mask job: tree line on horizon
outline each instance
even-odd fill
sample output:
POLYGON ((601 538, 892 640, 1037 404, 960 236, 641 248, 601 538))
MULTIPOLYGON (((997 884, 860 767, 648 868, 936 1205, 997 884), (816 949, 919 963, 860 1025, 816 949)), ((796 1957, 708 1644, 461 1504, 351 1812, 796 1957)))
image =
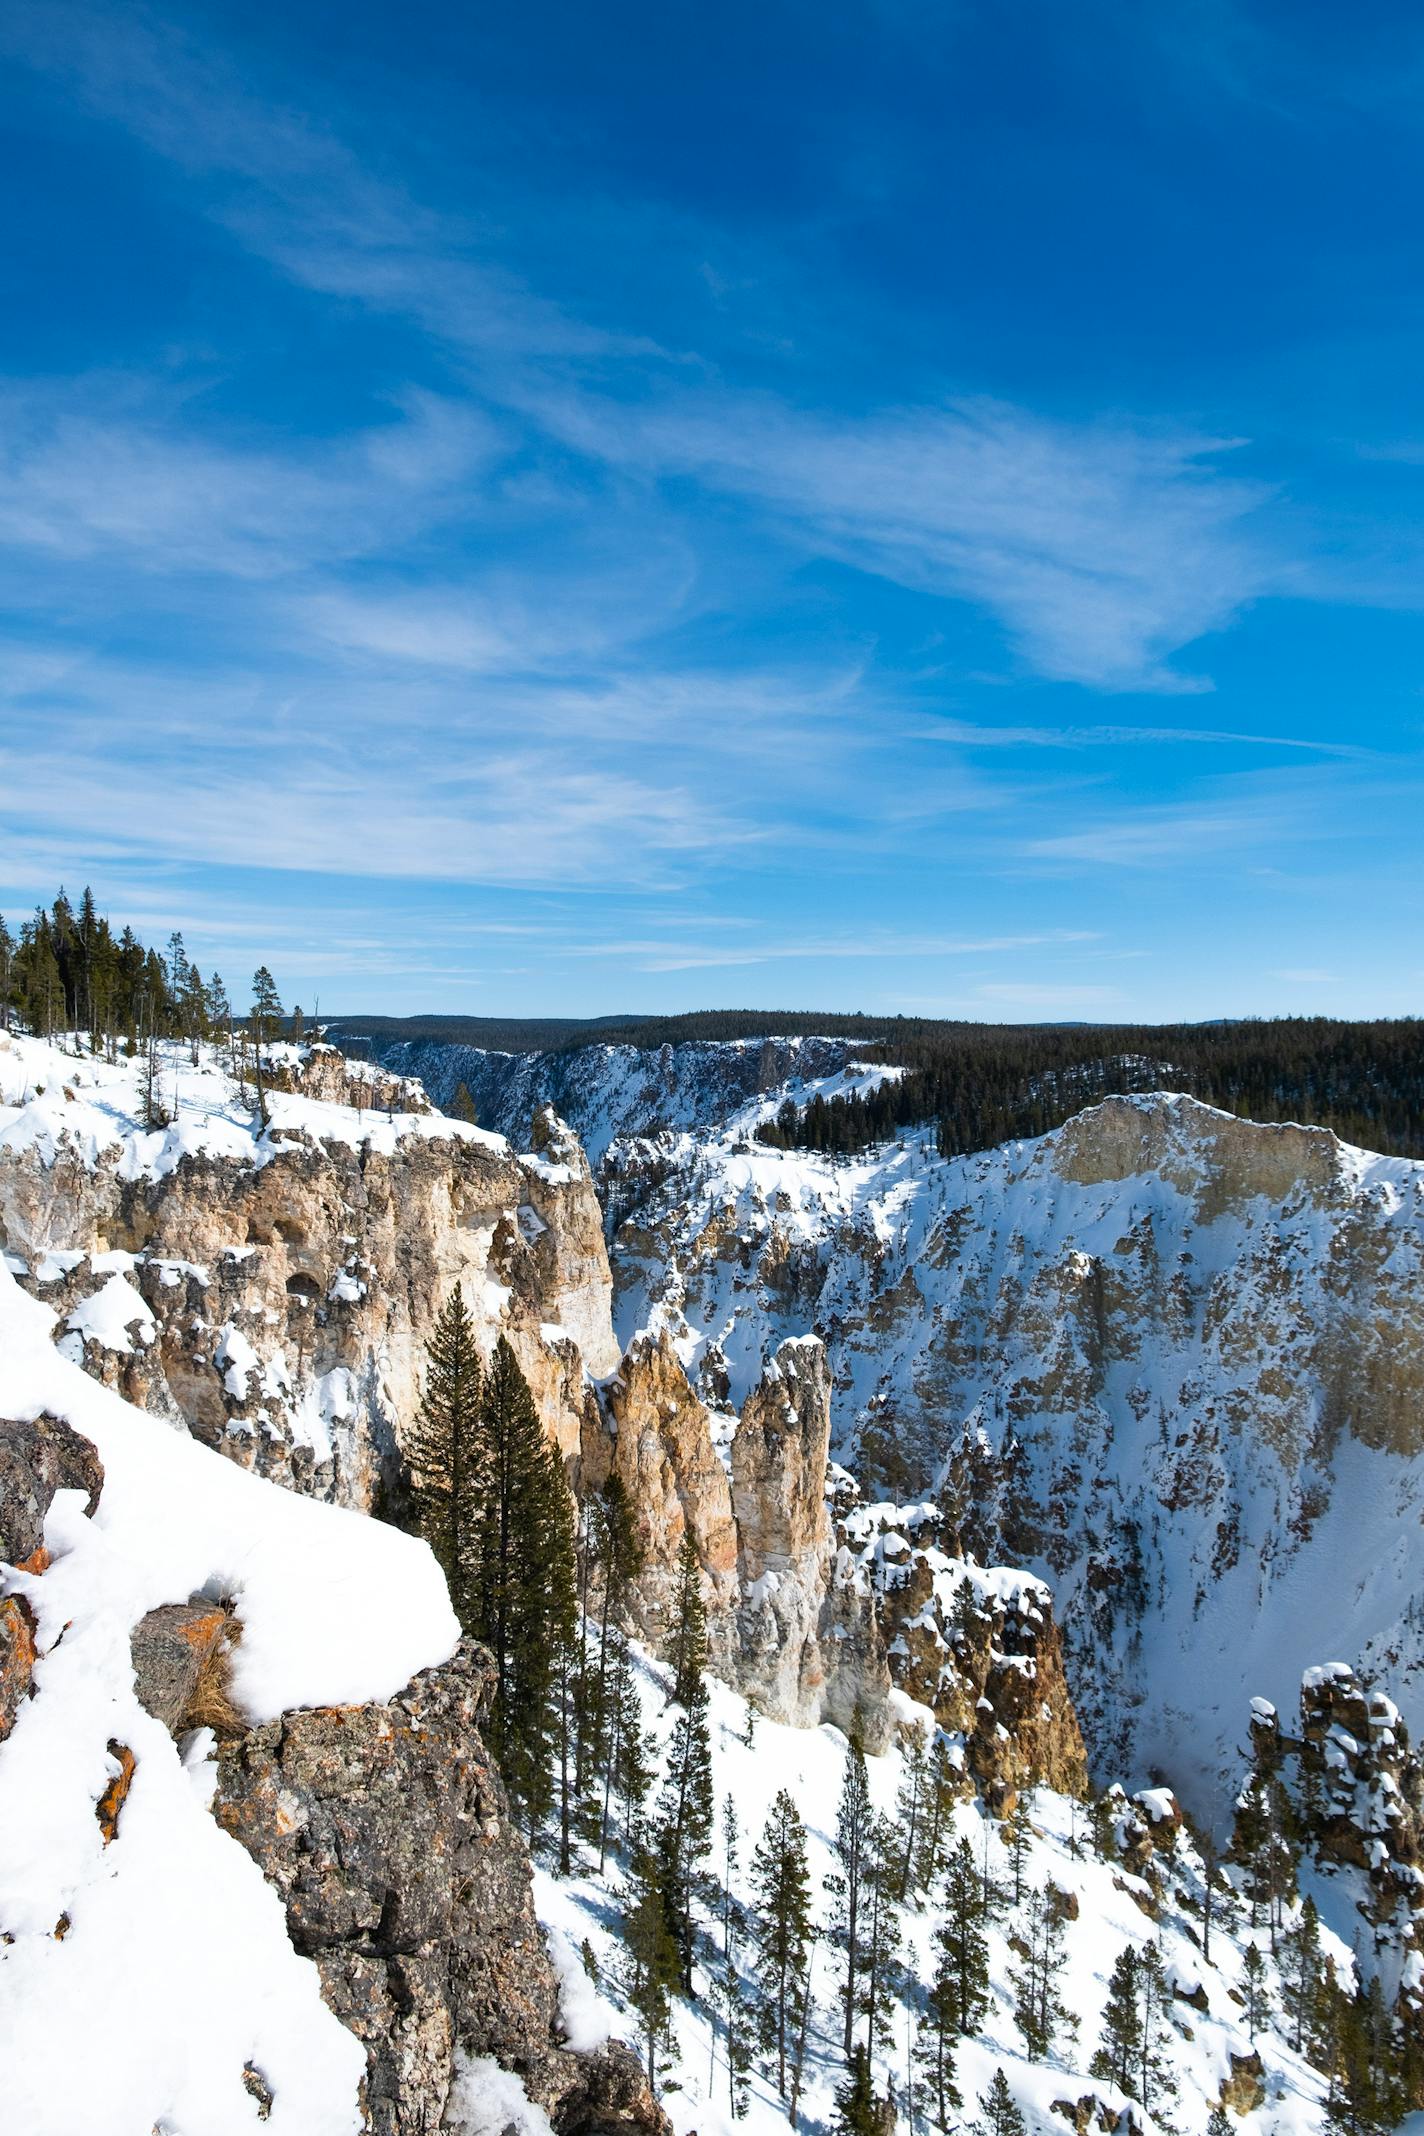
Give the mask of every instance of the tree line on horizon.
MULTIPOLYGON (((1108 1096, 1169 1087, 1253 1120, 1325 1125, 1347 1140, 1390 1155, 1424 1158, 1424 1021, 1414 1018, 1364 1020, 1304 1017, 1182 1025, 996 1025, 802 1012, 706 1011, 677 1017, 489 1023, 508 1050, 540 1050, 553 1030, 558 1051, 596 1042, 653 1046, 799 1035, 853 1038, 866 1059, 902 1067, 906 1073, 873 1089, 786 1106, 756 1132, 770 1146, 849 1155, 933 1122, 941 1155, 955 1156, 1048 1132, 1086 1106, 1108 1096)), ((144 943, 131 926, 114 927, 86 887, 76 906, 63 891, 12 929, 0 914, 0 1030, 15 1019, 42 1037, 83 1030, 108 1051, 143 1049, 162 1039, 229 1039, 239 1029, 260 1046, 281 1035, 302 1036, 306 1026, 300 1007, 286 1015, 267 966, 254 973, 250 1013, 235 1011, 219 973, 201 974, 175 930, 163 950, 144 943)), ((470 1020, 437 1017, 407 1021, 451 1042, 470 1020)), ((380 1038, 405 1028, 394 1019, 357 1018, 342 1028, 380 1038)))
POLYGON ((1164 1089, 1181 1092, 1260 1123, 1288 1121, 1331 1128, 1345 1140, 1391 1155, 1424 1158, 1424 1020, 1347 1021, 1325 1018, 1286 1018, 1210 1025, 1069 1027, 922 1024, 866 1051, 907 1071, 877 1087, 828 1099, 818 1092, 804 1107, 789 1102, 756 1132, 770 1146, 849 1155, 933 1122, 941 1155, 956 1156, 1047 1133, 1103 1097, 1164 1089))

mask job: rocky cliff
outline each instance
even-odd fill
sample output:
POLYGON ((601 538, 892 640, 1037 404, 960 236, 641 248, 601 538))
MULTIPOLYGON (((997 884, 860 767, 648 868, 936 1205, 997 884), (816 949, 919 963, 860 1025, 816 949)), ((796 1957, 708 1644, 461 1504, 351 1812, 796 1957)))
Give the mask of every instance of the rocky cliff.
POLYGON ((0 1064, 13 1102, 0 1112, 0 1240, 13 1273, 60 1314, 65 1348, 96 1377, 243 1464, 311 1494, 365 1510, 395 1481, 400 1432, 418 1408, 428 1338, 451 1287, 460 1284, 485 1342, 509 1335, 551 1432, 570 1455, 580 1444, 589 1374, 607 1373, 618 1360, 609 1317, 611 1288, 598 1204, 578 1141, 550 1114, 538 1117, 534 1150, 518 1156, 499 1138, 423 1110, 399 1112, 337 1101, 369 1090, 368 1078, 342 1082, 323 1051, 309 1072, 279 1061, 280 1080, 326 1091, 324 1098, 276 1092, 265 1128, 243 1104, 217 1056, 175 1067, 168 1126, 148 1132, 134 1124, 135 1074, 0 1038, 0 1064))
POLYGON ((1412 1602, 1424 1570, 1418 1535, 1424 1498, 1424 1167, 1350 1150, 1324 1130, 1254 1125, 1177 1096, 1107 1100, 1041 1140, 945 1162, 926 1133, 850 1161, 763 1149, 739 1123, 622 1152, 636 1207, 613 1241, 617 1325, 666 1327, 705 1398, 741 1402, 756 1379, 758 1358, 784 1334, 812 1328, 824 1339, 832 1375, 832 1451, 869 1490, 902 1502, 931 1494, 954 1514, 979 1560, 1025 1563, 1054 1584, 1070 1678, 1100 1778, 1161 1768, 1179 1776, 1198 1812, 1222 1810, 1234 1765, 1234 1713, 1262 1683, 1284 1699, 1316 1652, 1335 1647, 1390 1669, 1415 1725, 1424 1714, 1423 1650, 1412 1602))
POLYGON ((568 1993, 534 1920, 529 1859, 480 1738, 490 1673, 479 1651, 458 1645, 439 1573, 425 1548, 387 1528, 254 1479, 91 1382, 51 1346, 49 1318, 0 1268, 0 1559, 9 1568, 0 1615, 0 1918, 4 1947, 0 2074, 9 2116, 39 2136, 102 2128, 187 2127, 226 2136, 260 2119, 288 2136, 425 2136, 466 2125, 452 2106, 461 2068, 486 2056, 517 2077, 562 2136, 665 2135, 666 2125, 626 2049, 569 2045, 568 1993), (84 2052, 60 2046, 73 2012, 83 2013, 84 2052))

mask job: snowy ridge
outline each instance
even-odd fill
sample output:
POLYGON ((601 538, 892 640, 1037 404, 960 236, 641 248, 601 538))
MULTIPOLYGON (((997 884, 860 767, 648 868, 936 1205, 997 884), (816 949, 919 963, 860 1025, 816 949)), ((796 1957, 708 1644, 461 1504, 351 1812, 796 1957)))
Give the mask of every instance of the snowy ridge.
POLYGON ((780 1089, 790 1079, 829 1081, 843 1073, 856 1054, 858 1042, 826 1036, 691 1042, 646 1049, 629 1045, 595 1044, 567 1051, 508 1055, 439 1041, 393 1041, 378 1046, 380 1062, 397 1073, 417 1076, 437 1103, 448 1106, 463 1081, 474 1098, 479 1118, 515 1142, 524 1141, 536 1108, 548 1102, 574 1127, 596 1169, 615 1140, 667 1130, 714 1129, 748 1101, 780 1089))
MULTIPOLYGON (((32 1150, 47 1169, 65 1157, 93 1170, 102 1163, 123 1180, 161 1179, 174 1171, 186 1156, 207 1156, 260 1167, 281 1149, 304 1139, 391 1152, 405 1137, 471 1139, 503 1152, 503 1138, 428 1110, 395 1111, 365 1110, 280 1089, 266 1092, 267 1127, 257 1119, 252 1095, 244 1099, 220 1049, 204 1046, 195 1065, 182 1047, 166 1046, 154 1096, 170 1123, 150 1130, 143 1125, 144 1064, 137 1060, 108 1061, 81 1048, 0 1033, 0 1154, 18 1156, 32 1150)), ((291 1070, 302 1056, 296 1047, 274 1046, 263 1051, 275 1068, 291 1070)))

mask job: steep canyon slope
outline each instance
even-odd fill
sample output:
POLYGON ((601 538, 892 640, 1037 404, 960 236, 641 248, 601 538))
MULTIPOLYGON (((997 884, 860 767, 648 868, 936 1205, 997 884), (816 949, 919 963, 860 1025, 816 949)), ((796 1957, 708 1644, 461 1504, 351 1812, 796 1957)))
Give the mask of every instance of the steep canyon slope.
POLYGON ((935 1496, 981 1559, 1025 1563, 1052 1581, 1069 1646, 1069 1671, 1099 1776, 1167 1770, 1209 1812, 1237 1767, 1238 1714, 1253 1691, 1288 1701, 1304 1666, 1337 1653, 1382 1673, 1416 1728, 1424 1708, 1418 1593, 1424 1581, 1424 1166, 1350 1150, 1326 1130, 1254 1125, 1175 1095, 1105 1101, 1041 1140, 945 1162, 925 1132, 860 1158, 836 1160, 768 1149, 750 1137, 777 1097, 749 1105, 713 1134, 646 1137, 608 1152, 623 1215, 612 1244, 619 1326, 663 1329, 706 1395, 740 1400, 769 1341, 811 1327, 826 1343, 833 1380, 832 1452, 869 1488, 900 1499, 935 1496))

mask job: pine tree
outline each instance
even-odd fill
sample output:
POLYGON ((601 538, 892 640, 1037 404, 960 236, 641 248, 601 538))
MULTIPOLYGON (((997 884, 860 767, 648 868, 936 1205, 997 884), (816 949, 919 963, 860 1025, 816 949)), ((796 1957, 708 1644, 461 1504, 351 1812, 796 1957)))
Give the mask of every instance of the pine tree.
POLYGON ((1172 2052, 1173 2029, 1171 1989, 1159 1944, 1155 1940, 1145 1946, 1139 1956, 1137 1969, 1140 2023, 1135 2092, 1145 2111, 1162 2127, 1167 2127, 1165 2105, 1175 2098, 1177 2089, 1172 2052))
POLYGON ((256 1109, 260 1121, 265 1125, 267 1117, 263 1051, 276 1036, 282 1014, 281 1004, 271 973, 264 965, 255 972, 252 984, 252 1008, 249 1021, 253 1039, 253 1058, 256 1087, 256 1109))
POLYGON ((1004 1823, 1003 1834, 1009 1857, 1012 1903, 1017 1908, 1022 1902, 1031 1847, 1032 1834, 1027 1791, 1019 1791, 1004 1823))
POLYGON ((866 2045, 872 2056, 877 2044, 889 2037, 891 1988, 896 1977, 900 1930, 896 1893, 903 1864, 901 1837, 892 1820, 878 1815, 872 1820, 865 1862, 863 1917, 867 1928, 863 1941, 862 1984, 862 2008, 866 2021, 866 2045))
POLYGON ((625 1848, 630 1847, 653 1781, 655 1746, 641 1727, 641 1711, 631 1654, 626 1642, 620 1642, 610 1673, 608 1699, 608 1753, 599 1834, 599 1869, 604 1870, 608 1847, 620 1839, 625 1848))
POLYGON ((430 1546, 447 1579, 454 1608, 465 1630, 473 1629, 475 1612, 468 1584, 476 1563, 484 1501, 481 1425, 482 1366, 472 1323, 458 1285, 451 1293, 428 1346, 428 1370, 421 1410, 407 1437, 405 1452, 411 1475, 411 1498, 416 1530, 430 1546))
POLYGON ((989 1948, 985 1932, 986 1916, 982 1884, 968 1839, 961 1839, 950 1858, 945 1875, 941 1925, 938 1934, 940 1958, 932 1993, 942 2007, 945 2020, 959 2035, 972 2035, 980 2030, 989 2007, 989 1948))
POLYGON ((1289 2028, 1292 2047, 1312 2058, 1321 2028, 1321 2009, 1324 1972, 1318 1913, 1312 1898, 1306 1896, 1299 1919, 1281 1939, 1279 1966, 1282 1983, 1282 2013, 1289 2028))
POLYGON ((614 1474, 607 1479, 599 1496, 587 1506, 588 1534, 584 1556, 585 1609, 580 1638, 578 1787, 581 1792, 595 1773, 600 1778, 601 1807, 598 1818, 600 1865, 607 1852, 609 1813, 627 1705, 613 1698, 613 1683, 622 1656, 624 1664, 618 1681, 625 1687, 631 1680, 621 1615, 630 1585, 642 1568, 643 1552, 633 1510, 621 1478, 614 1474), (587 1596, 596 1571, 602 1586, 596 1658, 590 1654, 587 1596))
POLYGON ((657 1840, 665 1909, 680 1952, 682 1990, 691 1994, 694 1945, 693 1905, 699 1866, 709 1848, 713 1829, 714 1807, 707 1689, 705 1679, 706 1647, 705 1614, 695 1537, 689 1524, 685 1531, 679 1562, 676 1626, 672 1644, 675 1677, 670 1701, 679 1709, 667 1753, 666 1774, 658 1805, 657 1840))
POLYGON ((973 2136, 1026 2136, 1026 2125, 1009 2086, 1001 2065, 996 2070, 983 2104, 981 2116, 973 2125, 973 2136))
POLYGON ((1330 2086, 1326 2103, 1327 2126, 1338 2136, 1384 2136, 1400 2118, 1407 2104, 1399 2083, 1400 2058, 1398 2046, 1377 1979, 1350 1995, 1337 1992, 1330 2038, 1330 2086))
POLYGON ((832 2126, 837 2136, 880 2136, 879 2103, 874 2092, 869 2055, 863 2047, 856 2045, 848 2057, 846 2078, 835 2094, 835 2118, 832 2126))
POLYGON ((1118 1852, 1116 1838, 1116 1803, 1110 1794, 1105 1793, 1093 1798, 1089 1812, 1094 1850, 1100 1860, 1106 1862, 1116 1861, 1118 1852))
POLYGON ((1244 1954, 1242 1982, 1247 2028, 1253 2044, 1258 2032, 1270 2021, 1271 2007, 1265 1961, 1258 1945, 1253 1941, 1248 1943, 1244 1954))
POLYGON ((763 1996, 764 2032, 776 2055, 778 2091, 784 2100, 787 2095, 787 2056, 794 2043, 795 1989, 804 1972, 812 1933, 806 1832, 792 1797, 784 1788, 778 1792, 752 1863, 753 1923, 758 1952, 758 1973, 763 1996))
POLYGON ((905 1752, 896 1808, 901 1830, 902 1855, 895 1896, 901 1902, 918 1887, 918 1870, 923 1851, 922 1838, 930 1788, 930 1765, 925 1730, 918 1728, 912 1731, 905 1752))
POLYGON ((827 1880, 835 1905, 833 1924, 836 1937, 846 1955, 846 1974, 843 1989, 843 2049, 847 2063, 851 2064, 855 2019, 859 2006, 863 1932, 862 1913, 872 1807, 864 1753, 858 1730, 852 1729, 838 1810, 835 1846, 840 1865, 839 1873, 827 1880))
POLYGON ((957 2125, 953 2118, 964 2104, 955 2083, 955 2054, 961 2033, 959 1984, 950 1960, 942 1945, 939 1966, 927 1995, 925 2013, 917 2029, 913 2061, 925 2080, 929 2101, 929 2120, 945 2136, 957 2125))
POLYGON ((744 2117, 748 2104, 752 2049, 751 2031, 747 2019, 747 2006, 738 1965, 738 1952, 745 1925, 745 1910, 735 1894, 734 1882, 739 1864, 740 1834, 733 1797, 729 1793, 724 1799, 721 1824, 723 1853, 721 1905, 722 1949, 712 1970, 713 2032, 713 2064, 715 2069, 717 2021, 722 2023, 728 2082, 728 2104, 733 2120, 744 2117))
POLYGON ((283 1015, 283 1011, 275 983, 268 968, 264 965, 255 972, 252 984, 252 1010, 250 1019, 254 1040, 259 1049, 275 1040, 283 1015))
POLYGON ((1058 1991, 1066 1964, 1065 1925, 1057 1895, 1049 1888, 1030 1894, 1023 1955, 1011 1978, 1015 1991, 1015 2017, 1030 2055, 1039 2060, 1050 2058, 1058 2041, 1076 2029, 1076 2023, 1058 1991))
POLYGON ((550 1723, 556 1747, 560 1870, 565 1876, 571 1872, 573 1827, 576 1807, 574 1762, 576 1749, 577 1692, 580 1628, 576 1580, 577 1511, 561 1456, 554 1445, 546 1442, 547 1496, 547 1533, 550 1546, 546 1583, 546 1621, 551 1654, 551 1702, 550 1723))
POLYGON ((671 1993, 677 1982, 679 1966, 677 1946, 668 1925, 656 1862, 646 1848, 635 1853, 630 1879, 629 1904, 623 1916, 623 1933, 627 1954, 625 1990, 629 2004, 637 2014, 643 2039, 646 2073, 650 2088, 657 2088, 660 2055, 668 2039, 671 2015, 671 1993))
POLYGON ((1091 2075, 1112 2083, 1131 2096, 1137 2097, 1136 2074, 1142 2039, 1137 1954, 1130 1943, 1121 1950, 1111 1973, 1099 2044, 1089 2066, 1091 2075))
POLYGON ((477 1124, 476 1107, 467 1085, 462 1078, 458 1083, 449 1107, 449 1116, 471 1125, 477 1124))
POLYGON ((918 1891, 928 1890, 941 1872, 952 1834, 955 1803, 964 1790, 962 1775, 952 1762, 946 1742, 937 1732, 929 1751, 925 1798, 920 1823, 917 1859, 913 1882, 918 1891))

